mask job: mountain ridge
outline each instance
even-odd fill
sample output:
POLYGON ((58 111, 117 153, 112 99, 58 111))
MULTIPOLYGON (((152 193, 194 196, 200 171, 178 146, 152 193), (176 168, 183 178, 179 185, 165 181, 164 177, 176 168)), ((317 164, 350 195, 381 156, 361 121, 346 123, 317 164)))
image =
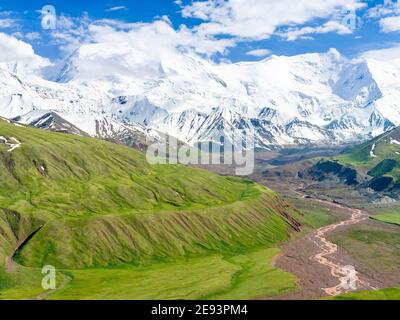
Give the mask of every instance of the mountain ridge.
POLYGON ((51 82, 34 76, 16 75, 4 69, 0 72, 0 81, 4 84, 0 91, 0 115, 9 118, 22 117, 29 118, 29 113, 38 110, 51 110, 90 136, 101 137, 96 130, 96 119, 105 116, 120 124, 139 128, 144 134, 158 132, 171 135, 186 143, 193 144, 203 141, 219 141, 218 137, 224 135, 228 137, 243 133, 254 138, 254 147, 264 149, 297 144, 338 144, 346 142, 367 140, 400 125, 400 112, 397 107, 400 96, 400 86, 395 80, 400 74, 397 63, 385 62, 370 58, 349 60, 333 48, 325 53, 315 53, 289 57, 272 56, 261 61, 230 64, 215 64, 196 56, 178 53, 156 58, 145 57, 123 45, 111 48, 108 44, 84 45, 69 57, 57 82, 51 82), (105 67, 92 69, 93 65, 101 63, 105 67), (110 58, 119 56, 108 64, 110 58))

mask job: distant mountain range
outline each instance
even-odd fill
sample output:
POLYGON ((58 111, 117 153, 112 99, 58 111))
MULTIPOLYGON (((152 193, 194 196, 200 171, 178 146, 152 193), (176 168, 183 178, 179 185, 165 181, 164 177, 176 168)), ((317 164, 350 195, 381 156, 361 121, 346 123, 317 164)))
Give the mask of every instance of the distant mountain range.
POLYGON ((346 142, 368 140, 400 125, 400 59, 385 61, 369 58, 347 59, 333 48, 327 52, 287 57, 272 56, 259 62, 226 63, 214 64, 197 56, 181 53, 150 60, 127 45, 90 44, 83 46, 67 59, 64 66, 53 81, 22 72, 15 64, 0 64, 0 116, 15 119, 22 123, 58 131, 64 131, 118 141, 129 145, 140 146, 158 139, 164 134, 169 134, 189 144, 204 141, 218 141, 221 134, 230 140, 238 131, 254 137, 255 147, 268 149, 287 145, 310 144, 338 144, 346 142))

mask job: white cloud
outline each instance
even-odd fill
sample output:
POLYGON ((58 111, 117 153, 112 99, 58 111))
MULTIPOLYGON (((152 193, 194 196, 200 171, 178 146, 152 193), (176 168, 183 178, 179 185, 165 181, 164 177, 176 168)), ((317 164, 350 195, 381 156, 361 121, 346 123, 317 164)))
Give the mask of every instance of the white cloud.
POLYGON ((357 8, 361 6, 360 0, 297 0, 295 4, 290 0, 207 0, 203 1, 194 1, 185 6, 182 1, 175 1, 181 8, 183 17, 192 17, 204 20, 205 21, 191 28, 181 24, 176 30, 167 17, 161 17, 151 23, 126 23, 122 21, 108 19, 96 20, 90 20, 87 14, 79 18, 69 17, 62 15, 58 18, 58 28, 52 34, 54 39, 66 54, 71 53, 83 43, 98 42, 128 42, 146 52, 153 55, 155 43, 160 48, 174 50, 189 50, 202 55, 211 56, 217 53, 226 54, 230 48, 236 46, 238 42, 252 40, 266 39, 272 35, 280 35, 290 39, 309 37, 309 34, 335 32, 342 34, 349 33, 349 29, 336 22, 327 22, 326 19, 334 17, 345 8, 357 8), (315 24, 315 18, 320 18, 325 21, 319 26, 315 24), (313 21, 313 28, 303 24, 313 21), (283 26, 287 28, 286 34, 281 33, 283 26))
MULTIPOLYGON (((74 64, 79 72, 80 77, 87 80, 104 78, 108 79, 128 75, 138 75, 151 78, 154 74, 159 75, 164 69, 181 62, 182 53, 189 53, 192 58, 196 59, 196 54, 209 57, 217 52, 222 54, 230 47, 234 46, 236 42, 231 39, 217 39, 211 36, 202 36, 184 25, 175 30, 167 17, 162 17, 150 23, 127 23, 118 20, 104 19, 100 20, 78 19, 64 16, 58 24, 58 28, 51 33, 55 42, 60 44, 65 56, 72 55, 74 64)), ((60 67, 64 63, 60 61, 60 67)))
POLYGON ((9 16, 14 12, 10 11, 0 11, 0 16, 5 17, 5 16, 9 16))
MULTIPOLYGON (((152 66, 151 73, 155 67, 163 66, 163 62, 181 52, 188 52, 208 57, 218 54, 224 55, 241 41, 248 41, 264 39, 276 34, 288 40, 309 38, 313 35, 334 32, 340 34, 348 34, 352 32, 346 25, 340 23, 339 16, 344 8, 358 8, 362 6, 359 0, 297 0, 294 4, 293 0, 216 0, 194 1, 186 7, 180 0, 174 2, 182 8, 182 16, 198 18, 204 21, 192 28, 185 25, 174 28, 169 18, 165 16, 156 18, 152 23, 127 23, 123 21, 112 19, 92 20, 86 13, 81 17, 59 16, 56 30, 52 31, 54 42, 60 46, 66 56, 86 44, 99 44, 96 50, 109 50, 115 52, 116 56, 88 51, 81 50, 82 55, 82 67, 90 73, 90 69, 95 70, 94 65, 103 65, 102 71, 115 69, 115 73, 136 72, 134 68, 125 67, 134 64, 152 66), (90 54, 96 62, 90 60, 90 54), (133 61, 128 61, 131 57, 135 57, 133 61)), ((267 56, 270 52, 265 49, 258 49, 247 52, 249 56, 262 57, 267 56)))
POLYGON ((92 20, 86 14, 79 18, 75 18, 62 15, 58 18, 57 27, 51 34, 54 40, 65 54, 71 53, 85 43, 117 43, 124 42, 149 54, 153 54, 157 51, 167 50, 187 50, 208 56, 218 53, 225 53, 226 49, 235 45, 235 40, 231 39, 217 39, 212 36, 202 35, 182 24, 178 29, 174 29, 168 17, 164 16, 159 18, 151 23, 126 23, 122 21, 110 19, 92 20), (155 51, 155 43, 158 47, 155 51))
POLYGON ((264 49, 257 49, 249 51, 245 54, 247 55, 257 57, 264 57, 270 54, 271 52, 270 50, 264 49))
POLYGON ((293 41, 299 39, 299 38, 304 39, 309 39, 310 35, 317 34, 323 34, 333 32, 337 33, 341 35, 353 33, 353 30, 348 27, 340 22, 336 21, 329 21, 321 26, 313 27, 291 28, 288 29, 280 35, 284 37, 289 41, 293 41))
POLYGON ((380 32, 387 33, 396 32, 400 31, 400 1, 397 0, 393 1, 389 0, 385 0, 385 4, 378 5, 368 10, 366 17, 373 20, 379 20, 380 32))
POLYGON ((204 37, 194 32, 190 29, 183 25, 176 31, 167 20, 163 19, 148 23, 139 23, 127 24, 104 21, 95 22, 89 26, 89 30, 92 41, 97 42, 126 42, 139 49, 150 53, 154 52, 154 45, 157 44, 157 51, 161 51, 166 49, 173 50, 178 48, 182 50, 191 50, 200 54, 209 55, 217 52, 222 53, 230 46, 234 46, 234 41, 227 39, 217 39, 210 37, 204 37))
POLYGON ((383 6, 384 5, 379 5, 377 6, 372 8, 368 10, 367 14, 366 12, 366 17, 374 19, 375 18, 380 18, 389 15, 393 13, 393 7, 383 6))
POLYGON ((16 22, 14 19, 11 19, 7 18, 5 19, 0 19, 0 28, 11 28, 9 27, 15 26, 16 22))
POLYGON ((292 0, 231 0, 224 1, 220 0, 208 0, 206 1, 195 1, 190 5, 183 7, 182 12, 184 17, 189 17, 196 18, 206 21, 196 28, 200 34, 207 35, 228 35, 234 37, 245 39, 264 39, 269 37, 275 33, 278 27, 290 25, 302 25, 317 18, 329 18, 341 12, 343 8, 350 9, 365 7, 361 0, 298 0, 295 2, 292 0))
POLYGON ((40 33, 36 32, 29 32, 25 34, 24 37, 28 40, 32 41, 40 39, 41 37, 40 33))
POLYGON ((0 62, 5 63, 13 62, 17 62, 22 65, 26 68, 33 70, 44 67, 50 65, 50 62, 46 59, 36 55, 31 45, 15 38, 4 33, 0 33, 0 62))
POLYGON ((128 10, 129 9, 125 6, 113 6, 115 7, 111 7, 105 10, 108 12, 111 12, 124 10, 128 10))
POLYGON ((51 34, 54 44, 59 46, 60 50, 67 55, 69 54, 78 48, 83 44, 91 41, 89 31, 88 33, 89 26, 92 22, 87 13, 85 13, 80 17, 72 17, 61 14, 57 19, 57 29, 53 30, 51 34))
POLYGON ((379 23, 380 25, 381 31, 385 33, 395 32, 399 32, 400 30, 400 16, 394 16, 390 17, 382 18, 379 23))

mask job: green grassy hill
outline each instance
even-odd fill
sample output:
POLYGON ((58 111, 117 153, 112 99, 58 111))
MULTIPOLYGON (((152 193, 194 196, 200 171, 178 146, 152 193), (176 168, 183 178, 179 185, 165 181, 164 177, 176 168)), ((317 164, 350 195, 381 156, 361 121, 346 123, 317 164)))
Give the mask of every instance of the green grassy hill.
POLYGON ((49 263, 59 270, 59 289, 51 296, 55 298, 130 298, 186 298, 229 297, 230 292, 237 298, 251 298, 257 296, 277 294, 295 288, 295 278, 272 267, 272 260, 277 251, 272 249, 287 239, 291 231, 298 230, 299 224, 292 216, 296 214, 295 210, 271 191, 247 180, 219 176, 203 170, 176 165, 149 165, 141 153, 123 146, 84 137, 46 132, 36 129, 23 127, 0 120, 0 269, 0 298, 29 298, 48 297, 41 287, 41 268, 49 263), (157 290, 149 285, 149 281, 160 284, 157 290), (256 286, 249 283, 263 282, 256 286))
POLYGON ((351 149, 337 159, 342 163, 353 166, 365 172, 372 177, 378 177, 386 175, 392 177, 397 181, 400 177, 400 127, 375 138, 361 145, 351 149))
POLYGON ((327 159, 322 159, 305 173, 313 179, 320 181, 328 180, 347 185, 358 187, 364 190, 372 190, 378 193, 382 192, 387 195, 393 198, 399 198, 400 190, 400 127, 362 144, 344 151, 342 155, 327 159))

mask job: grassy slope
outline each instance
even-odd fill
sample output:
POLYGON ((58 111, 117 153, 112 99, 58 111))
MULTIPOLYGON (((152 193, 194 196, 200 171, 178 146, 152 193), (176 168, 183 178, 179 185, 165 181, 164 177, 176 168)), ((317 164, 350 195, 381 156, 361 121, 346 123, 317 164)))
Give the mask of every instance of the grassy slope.
POLYGON ((335 158, 343 164, 351 166, 361 170, 366 173, 368 172, 372 176, 381 176, 385 175, 390 176, 397 180, 400 178, 400 145, 398 144, 400 141, 400 128, 398 128, 382 135, 365 143, 353 148, 341 156, 335 158), (395 164, 389 162, 386 160, 395 160, 395 164), (375 156, 372 157, 371 150, 375 156))
POLYGON ((398 206, 390 206, 386 208, 381 208, 373 209, 373 211, 378 214, 372 216, 371 218, 375 219, 375 220, 391 224, 399 225, 400 227, 400 207, 398 206))
POLYGON ((287 201, 296 207, 302 215, 300 216, 296 213, 294 213, 294 217, 300 221, 305 225, 309 226, 313 229, 317 229, 327 225, 333 224, 341 221, 342 219, 337 214, 333 214, 332 209, 328 207, 322 205, 317 201, 313 201, 312 199, 292 198, 287 198, 287 201))
POLYGON ((198 211, 172 212, 165 212, 157 214, 104 216, 86 219, 61 220, 51 221, 41 230, 17 256, 17 260, 20 264, 39 267, 46 264, 50 264, 64 268, 75 268, 98 267, 128 263, 136 265, 144 265, 156 262, 164 262, 183 255, 191 256, 196 255, 202 255, 212 252, 230 253, 235 252, 241 253, 251 248, 263 246, 272 246, 287 240, 288 223, 271 208, 271 196, 264 194, 260 198, 227 205, 222 207, 203 209, 198 211))
POLYGON ((60 298, 193 298, 227 296, 246 298, 279 293, 295 286, 294 278, 271 267, 272 257, 278 252, 273 247, 286 240, 294 222, 289 215, 293 209, 272 192, 249 181, 222 177, 202 170, 178 166, 149 166, 141 154, 129 148, 87 138, 46 132, 40 130, 20 127, 0 120, 0 135, 9 138, 14 137, 23 143, 20 147, 9 153, 7 145, 0 143, 0 207, 6 209, 0 217, 0 267, 5 260, 28 235, 44 225, 17 254, 15 260, 22 265, 11 272, 0 271, 0 298, 31 298, 42 292, 40 268, 47 263, 63 269, 58 274, 60 283, 72 278, 65 287, 49 297, 60 298), (161 284, 157 290, 149 286, 148 278, 161 284), (216 269, 214 275, 209 271, 216 269))
POLYGON ((400 227, 400 214, 398 213, 395 213, 391 214, 385 214, 377 215, 372 217, 373 219, 387 223, 399 225, 400 227))
POLYGON ((26 214, 33 213, 38 217, 45 219, 69 217, 73 218, 107 214, 139 212, 209 207, 236 201, 247 188, 246 184, 242 181, 223 178, 201 170, 177 166, 149 166, 141 154, 128 148, 101 141, 69 135, 55 134, 29 128, 21 128, 1 121, 0 128, 0 135, 16 138, 22 142, 22 146, 11 153, 7 152, 8 147, 0 142, 0 205, 26 214))
MULTIPOLYGON (((67 284, 62 288, 50 294, 47 299, 175 299, 244 299, 280 295, 296 288, 296 281, 295 277, 271 266, 273 259, 280 250, 272 248, 246 252, 241 255, 225 257, 219 254, 186 259, 178 259, 174 262, 164 263, 143 267, 123 266, 111 268, 101 268, 78 270, 62 270, 57 273, 57 287, 67 279, 67 284)), ((34 299, 44 292, 40 285, 41 278, 40 269, 30 268, 21 268, 19 275, 19 283, 0 292, 0 299, 34 299)))

